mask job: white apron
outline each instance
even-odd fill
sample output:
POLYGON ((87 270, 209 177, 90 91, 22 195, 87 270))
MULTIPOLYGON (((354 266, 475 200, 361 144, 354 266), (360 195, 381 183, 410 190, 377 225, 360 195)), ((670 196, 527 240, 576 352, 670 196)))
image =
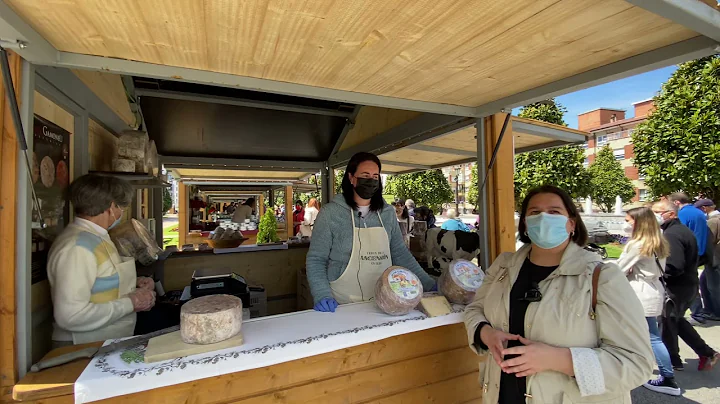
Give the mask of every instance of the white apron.
POLYGON ((343 304, 367 301, 374 299, 376 282, 385 270, 392 265, 389 240, 381 218, 379 214, 381 227, 361 228, 355 228, 354 211, 351 211, 352 223, 354 231, 352 252, 347 266, 341 276, 330 284, 334 298, 339 304, 343 304))
MULTIPOLYGON (((137 316, 135 312, 121 318, 115 322, 104 327, 96 330, 85 332, 72 332, 73 344, 80 344, 111 339, 133 336, 137 316)), ((121 262, 116 262, 112 257, 117 256, 108 250, 109 257, 119 277, 119 286, 118 290, 119 298, 125 297, 136 289, 137 276, 135 262, 134 258, 120 257, 121 262)), ((103 246, 107 249, 107 247, 103 242, 103 246)))

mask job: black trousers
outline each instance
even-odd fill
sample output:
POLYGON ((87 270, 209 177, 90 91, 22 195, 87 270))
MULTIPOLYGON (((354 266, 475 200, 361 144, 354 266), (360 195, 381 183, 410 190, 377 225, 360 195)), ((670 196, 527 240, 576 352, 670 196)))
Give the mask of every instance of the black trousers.
POLYGON ((692 293, 686 293, 675 295, 668 290, 669 297, 666 301, 665 310, 662 321, 662 339, 669 352, 673 366, 682 365, 682 360, 679 354, 679 337, 699 356, 712 356, 714 351, 702 338, 694 328, 685 318, 685 313, 689 309, 698 292, 692 293))
POLYGON ((137 320, 134 333, 136 335, 141 335, 149 333, 174 326, 179 325, 180 321, 180 305, 164 304, 161 303, 156 305, 149 311, 137 313, 137 320))

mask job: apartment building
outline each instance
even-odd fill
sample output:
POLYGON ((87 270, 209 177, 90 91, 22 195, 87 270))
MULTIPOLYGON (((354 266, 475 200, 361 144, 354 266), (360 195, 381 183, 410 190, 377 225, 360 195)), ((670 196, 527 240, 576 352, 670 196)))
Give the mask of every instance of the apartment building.
POLYGON ((644 178, 640 176, 637 167, 633 166, 632 159, 634 155, 631 135, 637 125, 645 121, 654 107, 652 100, 645 100, 633 104, 634 110, 634 117, 626 119, 626 111, 609 108, 600 108, 578 115, 578 130, 589 131, 592 135, 585 146, 586 166, 592 163, 600 149, 607 145, 612 149, 615 157, 621 164, 625 170, 625 174, 632 182, 637 193, 630 204, 624 207, 629 208, 638 206, 647 200, 649 194, 644 182, 644 178))

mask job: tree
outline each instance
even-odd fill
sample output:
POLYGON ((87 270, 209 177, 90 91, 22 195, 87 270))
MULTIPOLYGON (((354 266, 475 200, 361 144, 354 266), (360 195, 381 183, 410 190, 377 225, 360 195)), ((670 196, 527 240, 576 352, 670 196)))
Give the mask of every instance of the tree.
POLYGON ((454 194, 447 179, 439 169, 435 169, 414 173, 389 176, 383 193, 387 195, 392 195, 396 198, 405 199, 411 199, 415 202, 416 206, 428 206, 435 212, 441 212, 442 208, 442 204, 450 202, 454 200, 454 194))
POLYGON ((474 164, 471 169, 471 185, 467 191, 467 195, 466 202, 468 202, 474 206, 477 205, 478 199, 478 183, 477 164, 474 164))
POLYGON ((163 188, 163 213, 168 212, 172 207, 172 202, 173 204, 172 198, 170 192, 167 188, 163 188))
POLYGON ((308 192, 299 192, 296 190, 294 190, 293 195, 293 201, 301 200, 305 206, 306 206, 310 199, 315 198, 320 200, 321 198, 319 187, 320 187, 320 182, 317 175, 313 175, 307 179, 307 183, 316 186, 316 190, 308 192))
MULTIPOLYGON (((514 177, 515 191, 515 202, 518 209, 528 192, 533 188, 544 185, 554 185, 566 191, 574 198, 587 197, 590 192, 590 176, 583 164, 585 159, 584 150, 578 146, 559 147, 515 155, 515 173, 514 177)), ((551 99, 546 101, 531 104, 522 108, 518 117, 533 119, 560 125, 567 126, 563 118, 566 108, 551 99)))
POLYGON ((514 177, 515 201, 518 210, 523 200, 532 188, 544 185, 554 185, 566 191, 573 198, 587 197, 590 193, 590 175, 583 165, 585 159, 584 150, 578 146, 565 146, 528 153, 519 154, 515 156, 515 173, 514 177))
POLYGON ((660 196, 681 190, 691 195, 699 194, 712 199, 720 198, 720 112, 720 55, 715 55, 682 64, 663 86, 660 92, 654 99, 655 109, 646 121, 637 126, 632 136, 635 154, 633 163, 645 177, 645 181, 654 196, 660 196))
POLYGON ((277 221, 274 213, 272 210, 268 209, 262 217, 258 226, 258 230, 257 241, 258 244, 267 243, 273 243, 279 241, 279 238, 277 234, 277 221))
POLYGON ((524 118, 533 119, 546 122, 564 126, 568 126, 564 121, 564 114, 568 111, 565 107, 556 102, 554 98, 548 100, 527 105, 521 109, 518 115, 519 117, 524 118))
POLYGON ((621 198, 624 204, 628 202, 635 196, 635 190, 633 184, 625 175, 624 170, 620 162, 616 160, 612 150, 607 144, 597 154, 595 160, 588 170, 590 174, 591 178, 590 182, 591 188, 590 194, 593 200, 604 212, 609 213, 613 211, 617 195, 621 198))
POLYGON ((345 170, 336 170, 334 180, 335 184, 335 194, 337 195, 342 193, 342 188, 341 186, 343 178, 345 174, 345 170))

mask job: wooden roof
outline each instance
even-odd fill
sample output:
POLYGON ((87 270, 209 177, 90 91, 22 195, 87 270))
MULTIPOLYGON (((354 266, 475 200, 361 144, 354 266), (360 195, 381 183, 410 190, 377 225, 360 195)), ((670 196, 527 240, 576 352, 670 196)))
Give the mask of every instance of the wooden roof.
MULTIPOLYGON (((449 166, 465 162, 477 160, 477 130, 474 125, 460 130, 443 135, 383 154, 379 156, 383 164, 383 172, 394 173, 410 172, 428 168, 437 168, 449 166)), ((513 116, 511 120, 512 128, 512 140, 516 153, 518 153, 569 144, 583 142, 590 134, 586 132, 540 121, 513 116)))
POLYGON ((140 2, 124 0, 4 0, 18 15, 59 51, 210 71, 317 87, 461 106, 477 106, 643 53, 698 36, 696 32, 622 0, 525 0, 507 1, 485 0, 322 0, 302 2, 215 0, 161 0, 140 2))
POLYGON ((203 168, 173 168, 175 178, 182 181, 202 181, 225 182, 259 182, 286 181, 288 182, 297 181, 316 172, 291 171, 255 170, 221 169, 203 168))

